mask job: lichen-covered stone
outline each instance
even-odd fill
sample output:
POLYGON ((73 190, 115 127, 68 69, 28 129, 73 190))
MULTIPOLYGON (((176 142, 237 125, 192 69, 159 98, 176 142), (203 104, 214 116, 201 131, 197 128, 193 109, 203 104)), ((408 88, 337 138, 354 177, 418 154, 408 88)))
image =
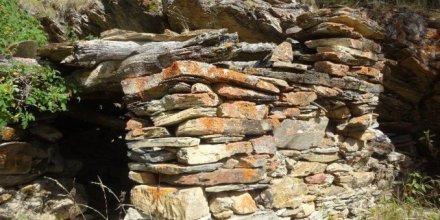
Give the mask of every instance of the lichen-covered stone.
POLYGON ((291 104, 299 106, 306 106, 317 99, 317 97, 316 93, 312 92, 292 92, 288 93, 283 93, 281 99, 283 101, 285 101, 291 104))
POLYGON ((227 99, 234 100, 258 101, 263 102, 274 101, 278 100, 278 96, 264 93, 262 92, 256 91, 249 89, 238 87, 227 84, 218 84, 213 86, 213 88, 216 93, 221 96, 227 99))
POLYGON ((336 64, 329 61, 319 61, 314 64, 314 66, 315 70, 321 72, 327 73, 333 76, 341 77, 346 76, 349 70, 349 66, 341 64, 336 64))
POLYGON ((239 84, 245 87, 252 88, 258 90, 274 93, 278 93, 279 89, 271 83, 261 80, 254 76, 250 75, 246 75, 235 71, 224 69, 217 68, 210 64, 198 62, 190 61, 176 61, 169 67, 163 70, 162 73, 164 80, 170 79, 178 77, 188 76, 199 77, 207 80, 212 83, 216 83, 225 82, 230 83, 239 84))
POLYGON ((276 128, 274 131, 274 138, 278 148, 285 148, 299 150, 303 150, 308 149, 313 146, 317 146, 323 139, 328 122, 328 120, 325 116, 317 119, 312 119, 308 121, 286 119, 281 123, 281 127, 276 128))
POLYGON ((256 105, 256 104, 252 102, 240 101, 236 101, 234 102, 230 102, 221 104, 218 108, 217 113, 218 117, 240 118, 259 120, 266 118, 268 113, 268 107, 265 105, 256 105))
POLYGON ((179 125, 177 131, 177 136, 198 136, 215 134, 234 135, 261 135, 273 130, 274 126, 273 121, 269 120, 250 120, 246 119, 224 118, 206 117, 201 118, 189 120, 179 125))
POLYGON ((175 125, 190 119, 201 117, 212 117, 217 115, 217 109, 213 108, 200 108, 194 107, 196 108, 191 108, 187 109, 177 112, 163 112, 153 116, 151 118, 153 122, 156 126, 166 126, 175 125))
POLYGON ((255 202, 249 193, 245 192, 224 192, 222 193, 216 194, 210 199, 209 204, 210 210, 214 215, 232 210, 234 214, 242 215, 254 213, 258 209, 255 202))
POLYGON ((129 149, 147 148, 162 147, 173 147, 177 148, 186 147, 196 146, 200 143, 200 139, 196 138, 186 137, 179 137, 181 138, 173 137, 165 137, 167 138, 146 139, 141 140, 127 143, 129 149))
POLYGON ((210 186, 223 184, 242 183, 254 183, 264 178, 265 170, 259 169, 237 168, 235 169, 221 169, 211 172, 193 174, 189 174, 168 176, 162 176, 160 181, 172 184, 183 185, 187 185, 210 186))
POLYGON ((273 136, 272 136, 267 135, 252 139, 249 141, 251 142, 255 153, 260 154, 269 154, 274 155, 276 152, 277 148, 275 140, 273 136))
POLYGON ((247 154, 252 152, 252 146, 250 142, 235 142, 228 144, 206 145, 201 145, 193 147, 184 148, 180 149, 177 153, 177 158, 180 163, 191 164, 202 164, 216 162, 224 158, 226 158, 236 154, 247 154))
POLYGON ((210 215, 207 200, 201 187, 183 188, 166 187, 162 186, 160 187, 144 185, 140 185, 134 187, 131 191, 131 202, 136 208, 141 210, 145 213, 161 219, 171 219, 194 220, 210 215))
POLYGON ((313 174, 323 173, 326 169, 327 165, 322 163, 314 162, 312 162, 298 161, 293 167, 292 171, 291 171, 290 175, 294 177, 302 177, 307 176, 313 174))
POLYGON ((274 179, 271 186, 265 193, 267 193, 272 196, 271 206, 278 209, 283 208, 296 208, 300 206, 303 201, 303 197, 308 193, 308 189, 306 184, 304 183, 302 179, 295 178, 290 176, 286 176, 281 179, 274 179))

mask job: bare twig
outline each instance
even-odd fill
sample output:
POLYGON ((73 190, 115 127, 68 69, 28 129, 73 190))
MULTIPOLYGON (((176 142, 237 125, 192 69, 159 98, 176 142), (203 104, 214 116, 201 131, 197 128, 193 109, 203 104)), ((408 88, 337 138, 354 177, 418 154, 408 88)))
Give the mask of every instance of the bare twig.
MULTIPOLYGON (((73 201, 75 207, 83 207, 91 210, 98 214, 101 217, 106 220, 108 220, 109 219, 100 212, 94 208, 84 204, 81 204, 77 203, 75 197, 74 199, 76 192, 75 194, 73 190, 70 191, 65 188, 58 180, 48 177, 43 177, 45 178, 52 181, 62 189, 66 194, 62 194, 62 196, 66 196, 67 197, 71 200, 73 201)), ((83 213, 83 212, 80 211, 81 217, 85 220, 86 220, 86 218, 83 213)))

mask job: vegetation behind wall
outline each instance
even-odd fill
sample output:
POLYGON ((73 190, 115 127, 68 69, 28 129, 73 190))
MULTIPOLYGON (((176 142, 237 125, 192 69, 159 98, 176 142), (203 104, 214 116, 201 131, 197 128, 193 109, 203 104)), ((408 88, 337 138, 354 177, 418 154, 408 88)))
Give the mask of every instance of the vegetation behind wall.
MULTIPOLYGON (((24 65, 12 60, 7 61, 3 60, 3 64, 0 64, 0 130, 8 124, 19 124, 23 127, 27 127, 29 122, 35 120, 34 112, 41 111, 55 112, 61 110, 66 110, 66 104, 70 96, 70 92, 59 72, 49 67, 41 66, 35 64, 31 65, 24 65)), ((23 41, 32 40, 37 42, 40 46, 47 43, 47 36, 40 28, 40 23, 36 19, 19 8, 15 0, 0 0, 0 54, 6 57, 10 57, 9 45, 23 41)))
POLYGON ((47 37, 45 33, 40 29, 40 24, 37 19, 36 19, 19 8, 15 0, 0 0, 0 53, 3 54, 7 53, 7 48, 10 44, 26 40, 32 40, 36 41, 40 45, 44 45, 47 41, 47 37))

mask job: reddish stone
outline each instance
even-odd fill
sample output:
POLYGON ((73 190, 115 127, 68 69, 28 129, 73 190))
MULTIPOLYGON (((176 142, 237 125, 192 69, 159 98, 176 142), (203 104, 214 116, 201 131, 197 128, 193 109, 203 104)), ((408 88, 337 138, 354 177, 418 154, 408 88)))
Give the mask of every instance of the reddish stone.
POLYGON ((319 61, 331 61, 335 63, 339 63, 349 65, 363 65, 368 63, 360 59, 358 59, 351 55, 347 53, 339 52, 321 52, 316 54, 316 59, 319 61))
POLYGON ((237 100, 261 101, 274 101, 278 100, 278 97, 274 95, 264 94, 266 93, 259 92, 252 90, 233 86, 226 84, 218 84, 213 87, 213 88, 215 92, 219 95, 224 97, 228 99, 237 100))
POLYGON ((242 101, 238 101, 234 102, 224 103, 219 106, 218 109, 217 113, 219 117, 240 118, 252 119, 259 120, 266 118, 266 117, 268 113, 268 107, 265 105, 256 105, 256 104, 252 102, 242 101))
POLYGON ((126 124, 126 128, 124 129, 129 130, 134 130, 143 128, 145 125, 145 121, 141 119, 137 119, 131 118, 133 119, 129 119, 126 124))
POLYGON ((165 182, 171 184, 188 185, 209 186, 222 184, 245 183, 254 183, 259 181, 264 178, 265 171, 261 169, 256 169, 239 168, 235 169, 220 169, 212 172, 206 173, 202 173, 183 175, 162 175, 159 181, 165 182))
POLYGON ((304 106, 309 105, 309 104, 317 99, 317 97, 316 93, 312 92, 292 92, 288 93, 283 93, 281 99, 283 101, 288 102, 291 104, 299 106, 304 106))
POLYGON ((320 184, 324 183, 326 179, 326 175, 322 173, 318 173, 320 174, 314 174, 316 175, 309 176, 305 178, 305 182, 309 184, 320 184))
POLYGON ((177 136, 198 136, 215 134, 234 135, 259 135, 264 134, 272 130, 276 126, 278 126, 279 122, 271 120, 252 120, 244 119, 224 118, 208 117, 200 118, 189 120, 179 125, 177 132, 177 136))
POLYGON ((269 155, 250 155, 252 156, 248 156, 239 158, 239 163, 234 167, 241 168, 254 168, 267 166, 265 165, 270 157, 269 155))
POLYGON ((288 118, 292 118, 300 115, 301 114, 300 109, 296 108, 275 107, 274 107, 272 109, 271 107, 269 118, 280 119, 288 118))
POLYGON ((379 70, 375 68, 363 66, 357 66, 355 67, 351 67, 350 70, 350 74, 356 74, 365 76, 369 77, 376 78, 380 76, 380 70, 379 70))
POLYGON ((180 77, 190 76, 193 77, 199 77, 214 83, 222 82, 238 84, 246 87, 268 92, 274 93, 278 93, 279 89, 274 85, 268 82, 261 80, 257 76, 248 75, 231 70, 218 68, 210 64, 192 61, 175 61, 171 66, 167 68, 162 71, 163 79, 165 80, 180 77))
POLYGON ((273 51, 270 61, 274 62, 278 61, 287 62, 292 62, 293 58, 293 52, 291 43, 287 42, 282 42, 284 43, 279 44, 273 51))
POLYGON ((341 64, 337 64, 327 61, 319 61, 314 64, 315 71, 327 73, 331 75, 341 77, 346 76, 349 70, 349 66, 341 64))
POLYGON ((141 97, 141 98, 145 100, 154 98, 158 98, 166 94, 168 88, 160 83, 164 80, 163 79, 162 74, 156 74, 148 76, 133 78, 129 78, 121 81, 121 83, 124 94, 129 95, 137 95, 141 97))

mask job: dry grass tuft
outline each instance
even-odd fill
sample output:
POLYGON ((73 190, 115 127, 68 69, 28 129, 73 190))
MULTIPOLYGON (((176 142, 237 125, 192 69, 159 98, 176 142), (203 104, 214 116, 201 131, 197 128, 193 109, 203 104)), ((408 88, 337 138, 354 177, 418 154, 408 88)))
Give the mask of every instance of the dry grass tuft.
POLYGON ((413 203, 404 202, 400 201, 394 201, 387 201, 381 204, 379 204, 371 210, 370 215, 367 219, 370 220, 440 220, 440 209, 432 208, 420 207, 413 203))

